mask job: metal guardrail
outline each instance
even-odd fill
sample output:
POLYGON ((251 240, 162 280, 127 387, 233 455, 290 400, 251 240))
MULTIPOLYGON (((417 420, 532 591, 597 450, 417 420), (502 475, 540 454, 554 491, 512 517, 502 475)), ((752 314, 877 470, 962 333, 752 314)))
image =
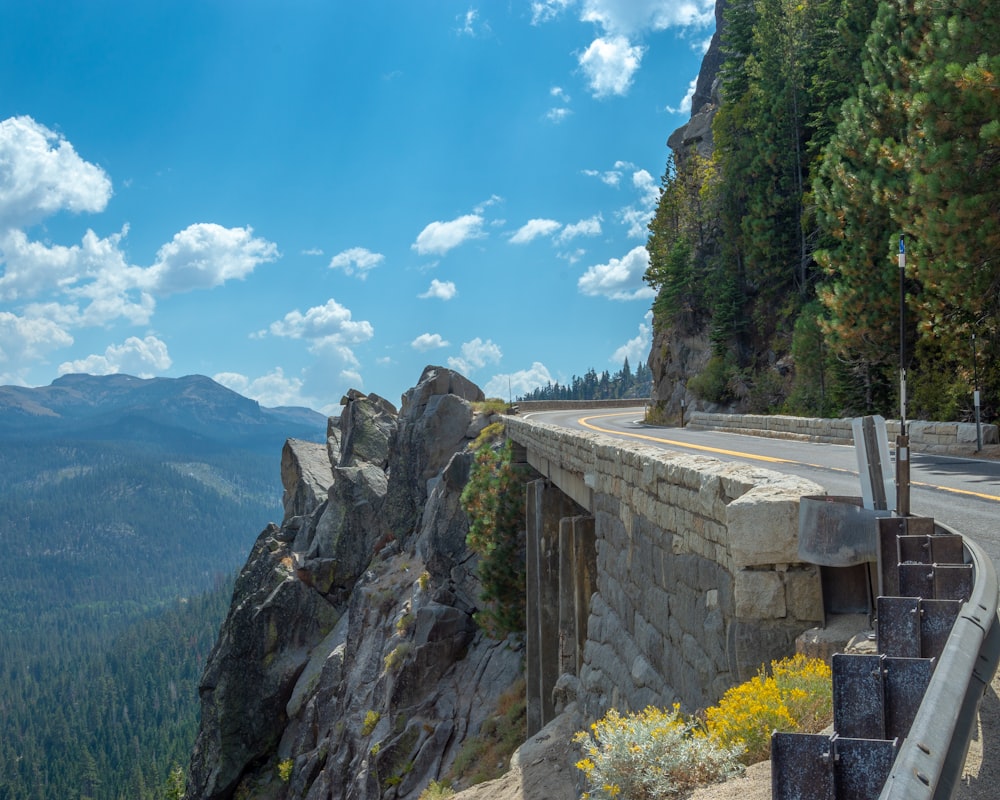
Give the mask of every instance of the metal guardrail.
MULTIPOLYGON (((920 800, 925 797, 940 800, 952 797, 958 785, 982 698, 1000 660, 1000 625, 997 621, 998 581, 992 562, 974 542, 964 538, 964 549, 972 566, 973 578, 971 595, 961 609, 941 654, 908 735, 904 741, 878 800, 920 800)), ((936 527, 956 536, 955 531, 942 525, 936 527)))
POLYGON ((998 579, 992 563, 975 543, 928 518, 895 517, 878 519, 879 598, 877 616, 878 655, 835 655, 833 661, 834 701, 834 734, 774 734, 772 738, 772 798, 778 800, 944 800, 952 797, 958 785, 982 697, 1000 661, 1000 623, 998 619, 998 579))

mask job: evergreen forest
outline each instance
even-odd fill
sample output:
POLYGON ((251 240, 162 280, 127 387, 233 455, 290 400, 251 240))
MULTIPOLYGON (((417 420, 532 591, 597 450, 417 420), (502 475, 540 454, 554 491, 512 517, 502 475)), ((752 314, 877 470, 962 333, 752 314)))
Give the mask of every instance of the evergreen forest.
POLYGON ((543 387, 539 387, 519 397, 522 401, 549 400, 601 400, 635 398, 645 403, 652 393, 652 376, 650 368, 641 363, 633 372, 626 356, 622 369, 611 375, 606 369, 600 375, 591 367, 582 377, 573 375, 567 384, 549 383, 543 387))
POLYGON ((0 562, 0 795, 1 800, 156 800, 179 797, 198 725, 198 680, 230 602, 234 576, 263 526, 281 516, 278 451, 206 445, 197 454, 148 442, 20 438, 6 439, 0 447, 0 536, 5 556, 0 562))
POLYGON ((831 416, 900 412, 900 367, 905 368, 907 419, 970 419, 975 388, 981 389, 983 418, 996 417, 1000 395, 1000 11, 1000 5, 966 0, 729 0, 721 38, 720 96, 712 124, 713 147, 675 150, 666 166, 660 201, 650 227, 647 283, 655 289, 654 329, 659 335, 705 335, 712 346, 708 366, 688 382, 688 389, 712 403, 740 402, 751 411, 831 416))

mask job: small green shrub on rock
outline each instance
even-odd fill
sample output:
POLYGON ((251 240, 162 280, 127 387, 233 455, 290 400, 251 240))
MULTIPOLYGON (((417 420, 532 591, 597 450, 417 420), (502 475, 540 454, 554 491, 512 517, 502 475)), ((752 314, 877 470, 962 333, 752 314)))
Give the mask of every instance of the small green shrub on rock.
POLYGON ((577 732, 573 740, 583 747, 585 757, 575 764, 584 773, 591 788, 583 797, 605 800, 656 800, 677 795, 695 787, 719 781, 740 773, 743 768, 738 759, 741 747, 724 747, 708 736, 697 721, 685 718, 675 705, 672 711, 650 707, 643 712, 624 715, 613 709, 586 731, 577 732))
POLYGON ((475 614, 476 622, 493 638, 502 639, 510 633, 521 633, 524 629, 525 586, 524 553, 524 494, 523 477, 517 465, 512 462, 511 446, 509 442, 497 450, 486 444, 476 450, 468 482, 461 495, 461 504, 469 519, 467 545, 480 556, 477 569, 483 589, 481 597, 485 607, 475 614))

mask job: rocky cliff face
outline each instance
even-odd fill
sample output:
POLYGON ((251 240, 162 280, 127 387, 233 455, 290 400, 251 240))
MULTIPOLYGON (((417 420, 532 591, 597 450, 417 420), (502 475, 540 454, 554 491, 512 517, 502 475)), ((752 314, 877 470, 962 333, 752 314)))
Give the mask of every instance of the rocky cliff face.
POLYGON ((280 526, 271 524, 261 533, 236 583, 232 604, 201 682, 202 720, 189 771, 186 799, 219 800, 236 797, 334 799, 414 798, 449 767, 466 737, 477 732, 499 696, 521 673, 520 645, 487 639, 471 621, 479 593, 473 556, 466 548, 467 521, 458 501, 472 462, 467 445, 489 421, 471 409, 483 393, 465 378, 447 369, 429 366, 397 410, 382 398, 349 392, 341 416, 330 420, 326 444, 289 440, 282 455, 285 515, 280 526))
MULTIPOLYGON (((664 330, 655 330, 648 362, 653 378, 652 402, 668 417, 679 414, 681 399, 685 400, 687 407, 705 410, 718 410, 714 405, 705 403, 686 391, 687 379, 703 370, 712 354, 707 329, 685 330, 673 328, 664 330)), ((683 161, 686 154, 693 151, 704 157, 710 157, 713 151, 712 122, 719 104, 719 71, 722 60, 720 36, 727 0, 716 0, 716 30, 701 65, 692 102, 692 111, 690 120, 671 134, 667 143, 678 162, 683 161)))

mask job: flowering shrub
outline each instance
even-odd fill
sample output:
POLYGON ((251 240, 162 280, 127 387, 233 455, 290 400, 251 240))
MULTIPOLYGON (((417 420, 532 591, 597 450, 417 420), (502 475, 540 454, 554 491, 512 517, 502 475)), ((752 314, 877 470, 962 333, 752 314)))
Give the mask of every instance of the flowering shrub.
POLYGON ((756 677, 727 691, 717 705, 705 710, 705 720, 709 735, 723 746, 743 746, 742 760, 745 765, 768 759, 770 752, 770 739, 772 731, 815 733, 827 726, 832 718, 832 680, 830 667, 821 659, 809 659, 801 654, 772 663, 770 676, 762 668, 756 677))
POLYGON ((738 762, 739 746, 724 747, 707 736, 696 721, 685 718, 676 704, 671 712, 651 707, 640 713, 623 716, 613 709, 586 731, 578 732, 574 737, 586 754, 576 765, 586 776, 592 789, 582 797, 608 800, 619 797, 623 800, 653 800, 674 795, 691 788, 724 779, 740 772, 743 766, 738 762))

